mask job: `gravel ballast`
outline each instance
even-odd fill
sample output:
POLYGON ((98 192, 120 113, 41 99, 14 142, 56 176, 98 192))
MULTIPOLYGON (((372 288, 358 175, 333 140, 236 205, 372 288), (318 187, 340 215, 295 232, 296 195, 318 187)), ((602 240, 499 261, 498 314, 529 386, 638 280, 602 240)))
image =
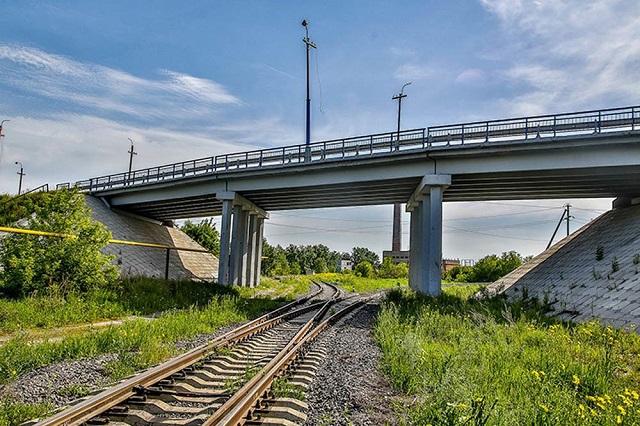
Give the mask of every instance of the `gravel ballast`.
POLYGON ((313 345, 312 350, 321 347, 326 349, 327 355, 319 366, 315 378, 306 393, 306 402, 310 405, 306 425, 381 425, 398 423, 393 408, 394 402, 400 401, 401 397, 390 385, 379 369, 381 353, 373 338, 373 328, 379 307, 379 300, 368 304, 353 314, 342 320, 325 332, 313 345))

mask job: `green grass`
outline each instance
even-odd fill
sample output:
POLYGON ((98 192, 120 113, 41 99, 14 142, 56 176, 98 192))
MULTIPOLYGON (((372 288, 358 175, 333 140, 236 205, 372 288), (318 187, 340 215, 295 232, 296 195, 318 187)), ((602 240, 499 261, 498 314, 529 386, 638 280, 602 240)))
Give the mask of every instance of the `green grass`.
POLYGON ((7 400, 0 400, 0 426, 11 426, 20 424, 30 419, 31 419, 43 416, 50 412, 54 408, 48 404, 25 404, 7 400))
POLYGON ((215 296, 224 295, 241 295, 236 289, 191 281, 167 281, 149 278, 136 278, 123 281, 117 290, 98 290, 82 295, 69 294, 64 297, 56 294, 40 295, 19 299, 0 299, 0 336, 26 329, 45 329, 121 318, 134 315, 149 315, 173 309, 181 309, 205 304, 215 296))
POLYGON ((369 278, 359 277, 353 274, 331 273, 315 274, 316 279, 323 281, 336 283, 343 289, 350 292, 367 293, 374 292, 380 290, 394 288, 408 285, 408 282, 406 278, 369 278))
POLYGON ((375 335, 383 351, 382 367, 394 386, 411 397, 412 403, 397 409, 403 424, 428 425, 591 425, 640 425, 640 336, 600 325, 594 322, 579 325, 565 324, 544 317, 544 309, 530 302, 507 303, 500 297, 480 302, 469 298, 478 287, 450 286, 440 298, 422 297, 408 290, 395 290, 389 296, 377 320, 375 335))
POLYGON ((309 292, 313 280, 317 280, 317 276, 299 275, 281 277, 280 279, 265 277, 261 277, 260 285, 254 288, 241 287, 237 289, 242 297, 267 297, 288 300, 292 300, 309 292))

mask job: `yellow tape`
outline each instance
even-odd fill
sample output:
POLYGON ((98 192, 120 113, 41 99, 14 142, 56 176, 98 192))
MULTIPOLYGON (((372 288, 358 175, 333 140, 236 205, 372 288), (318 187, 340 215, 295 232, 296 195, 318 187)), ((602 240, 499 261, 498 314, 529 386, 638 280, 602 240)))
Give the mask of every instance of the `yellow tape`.
MULTIPOLYGON (((208 253, 208 250, 192 248, 171 246, 162 244, 141 242, 112 239, 107 242, 110 244, 127 245, 171 250, 208 253)), ((70 238, 78 238, 75 235, 32 230, 19 228, 5 227, 0 226, 0 232, 8 233, 32 235, 49 237, 70 238)))

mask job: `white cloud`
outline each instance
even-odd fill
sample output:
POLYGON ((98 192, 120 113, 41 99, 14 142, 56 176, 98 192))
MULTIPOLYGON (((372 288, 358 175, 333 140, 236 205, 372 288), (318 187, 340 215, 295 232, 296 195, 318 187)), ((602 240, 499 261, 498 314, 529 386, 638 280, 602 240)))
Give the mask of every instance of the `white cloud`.
POLYGON ((434 70, 430 67, 425 65, 408 64, 404 64, 397 68, 394 74, 394 77, 399 80, 405 80, 416 81, 428 79, 434 76, 435 74, 434 70))
POLYGON ((484 72, 482 70, 474 68, 464 69, 461 73, 459 73, 455 80, 456 82, 466 84, 471 84, 479 82, 483 80, 485 76, 484 72))
POLYGON ((122 113, 143 118, 164 118, 182 113, 187 114, 203 115, 211 112, 211 108, 223 104, 240 104, 240 100, 229 92, 220 84, 214 81, 168 70, 161 70, 157 79, 145 79, 120 70, 100 65, 80 62, 60 55, 52 54, 36 48, 10 44, 0 44, 0 70, 5 84, 34 94, 99 110, 122 113))
POLYGON ((125 171, 127 164, 128 137, 136 142, 136 150, 139 154, 134 161, 134 168, 141 168, 234 152, 255 149, 269 145, 289 144, 299 142, 290 139, 293 132, 275 118, 229 123, 223 126, 212 126, 200 131, 178 130, 156 125, 148 126, 123 124, 115 121, 88 115, 59 114, 45 117, 11 116, 2 142, 3 156, 0 160, 0 193, 16 191, 15 161, 23 161, 27 175, 24 187, 33 188, 44 183, 54 184, 125 171))
POLYGON ((499 18, 511 40, 509 55, 514 58, 511 66, 504 75, 522 89, 516 98, 504 101, 505 108, 521 114, 610 106, 637 102, 640 92, 636 71, 640 68, 640 2, 633 0, 601 0, 586 2, 579 0, 556 1, 552 0, 481 0, 482 4, 499 18))

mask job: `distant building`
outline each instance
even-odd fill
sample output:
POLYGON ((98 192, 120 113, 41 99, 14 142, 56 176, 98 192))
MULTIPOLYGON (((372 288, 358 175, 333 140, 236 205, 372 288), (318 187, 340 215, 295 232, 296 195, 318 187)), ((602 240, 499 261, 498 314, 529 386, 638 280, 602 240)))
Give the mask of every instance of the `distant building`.
MULTIPOLYGON (((457 266, 472 266, 475 264, 475 260, 471 259, 442 259, 442 268, 443 272, 449 271, 457 266)), ((395 263, 409 263, 409 251, 383 251, 383 260, 389 258, 395 263)))
POLYGON ((408 251, 383 251, 383 260, 387 258, 391 259, 393 263, 409 263, 409 253, 411 253, 407 250, 408 251))
POLYGON ((341 261, 340 259, 339 269, 340 271, 351 270, 353 269, 353 262, 350 260, 346 259, 342 259, 341 261))

